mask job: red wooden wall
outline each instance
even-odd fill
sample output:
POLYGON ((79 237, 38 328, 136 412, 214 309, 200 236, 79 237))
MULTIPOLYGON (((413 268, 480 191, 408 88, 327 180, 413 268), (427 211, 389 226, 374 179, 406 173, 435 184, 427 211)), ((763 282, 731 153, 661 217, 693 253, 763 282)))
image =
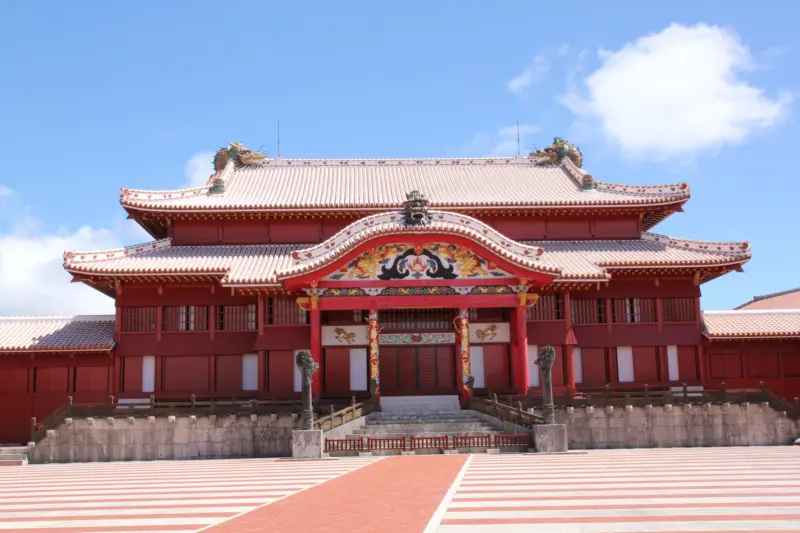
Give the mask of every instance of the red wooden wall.
MULTIPOLYGON (((173 242, 180 245, 191 244, 308 244, 321 242, 357 219, 354 218, 332 218, 328 219, 261 219, 239 220, 174 220, 169 229, 173 242)), ((506 217, 488 216, 478 216, 485 222, 510 238, 518 240, 555 240, 637 238, 641 232, 640 220, 636 214, 622 216, 600 216, 593 218, 578 216, 569 217, 559 216, 506 217)))

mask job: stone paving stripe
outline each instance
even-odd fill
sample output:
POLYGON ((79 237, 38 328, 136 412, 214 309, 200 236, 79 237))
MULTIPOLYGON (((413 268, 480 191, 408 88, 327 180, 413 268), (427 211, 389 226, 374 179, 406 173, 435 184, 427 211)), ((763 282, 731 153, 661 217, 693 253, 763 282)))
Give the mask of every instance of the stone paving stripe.
POLYGON ((273 503, 205 529, 203 533, 258 533, 271 531, 283 533, 422 533, 426 526, 467 459, 466 455, 392 456, 273 503))
MULTIPOLYGON (((653 515, 641 516, 587 516, 517 517, 457 518, 446 518, 442 521, 442 525, 466 525, 489 524, 497 525, 514 524, 543 524, 576 523, 585 524, 609 522, 626 523, 647 523, 662 522, 691 522, 735 521, 740 528, 740 521, 766 522, 771 520, 788 521, 795 521, 800 520, 800 514, 794 513, 779 514, 723 514, 719 515, 713 514, 668 515, 658 516, 657 521, 653 515)), ((795 524, 794 533, 798 531, 795 524)))

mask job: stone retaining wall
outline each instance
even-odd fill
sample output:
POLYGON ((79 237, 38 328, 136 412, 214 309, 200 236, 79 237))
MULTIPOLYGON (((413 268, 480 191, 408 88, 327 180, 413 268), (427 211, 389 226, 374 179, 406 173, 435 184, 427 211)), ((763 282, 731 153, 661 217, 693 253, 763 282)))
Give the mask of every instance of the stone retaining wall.
POLYGON ((59 426, 34 447, 29 454, 31 463, 135 460, 188 459, 250 457, 284 457, 292 455, 292 430, 300 428, 300 419, 295 415, 253 415, 240 417, 228 416, 168 417, 120 419, 75 419, 59 426))
POLYGON ((607 409, 602 407, 586 408, 556 408, 556 422, 567 425, 569 449, 729 446, 786 445, 800 435, 800 423, 774 410, 766 404, 732 404, 718 405, 706 405, 635 407, 607 409))

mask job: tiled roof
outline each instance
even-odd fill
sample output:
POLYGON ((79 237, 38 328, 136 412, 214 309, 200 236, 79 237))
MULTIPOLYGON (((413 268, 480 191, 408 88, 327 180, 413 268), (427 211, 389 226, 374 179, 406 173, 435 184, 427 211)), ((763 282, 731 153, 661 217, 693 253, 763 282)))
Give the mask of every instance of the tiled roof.
POLYGON ((538 163, 529 158, 505 158, 364 160, 308 160, 274 159, 260 167, 252 166, 234 169, 231 162, 219 175, 226 181, 225 193, 211 194, 208 185, 191 189, 160 191, 124 189, 120 192, 123 206, 151 211, 204 211, 281 210, 392 209, 402 205, 411 190, 421 190, 436 208, 598 206, 637 206, 681 203, 690 197, 688 185, 684 183, 659 186, 632 186, 593 181, 594 189, 585 190, 580 185, 589 175, 566 158, 560 164, 538 163))
POLYGON ((151 243, 100 252, 66 252, 64 260, 64 267, 71 272, 126 275, 196 275, 200 274, 219 275, 225 284, 277 284, 275 272, 291 266, 291 252, 304 249, 308 245, 228 245, 172 246, 169 238, 151 243))
POLYGON ((753 297, 750 301, 749 301, 736 307, 735 309, 751 308, 756 309, 778 308, 797 307, 796 305, 790 305, 795 302, 800 302, 800 287, 796 288, 753 297), (781 305, 771 306, 769 305, 773 302, 766 302, 764 301, 783 297, 786 296, 790 296, 790 298, 781 300, 789 300, 780 302, 781 305), (756 306, 752 305, 760 302, 760 304, 756 306))
POLYGON ((529 270, 551 274, 558 274, 562 270, 539 259, 543 252, 542 248, 518 243, 506 237, 480 220, 465 215, 441 211, 432 210, 428 213, 430 220, 426 225, 410 226, 405 223, 405 216, 403 212, 390 212, 365 217, 349 225, 322 243, 292 253, 292 266, 277 275, 281 279, 316 270, 321 268, 352 250, 361 243, 379 236, 399 233, 408 234, 417 234, 440 233, 466 238, 482 245, 508 261, 529 270))
POLYGON ((98 316, 48 317, 0 317, 0 352, 61 351, 108 351, 114 346, 114 315, 102 315, 98 316))
POLYGON ((704 335, 711 339, 764 338, 793 337, 800 337, 800 309, 780 309, 782 310, 724 311, 707 311, 703 313, 704 335))
MULTIPOLYGON (((172 246, 169 239, 138 246, 99 252, 66 252, 64 266, 70 272, 106 275, 134 276, 196 274, 220 275, 224 284, 277 284, 276 273, 291 268, 295 262, 291 253, 311 249, 309 245, 230 245, 172 246)), ((639 240, 541 241, 524 243, 544 250, 540 260, 543 266, 562 271, 556 279, 569 280, 603 280, 608 278, 607 270, 618 268, 696 267, 741 264, 750 258, 749 246, 745 243, 710 243, 675 239, 647 233, 639 240)))
POLYGON ((744 242, 740 243, 705 242, 680 239, 649 233, 643 233, 641 239, 627 240, 538 241, 526 243, 544 249, 543 260, 562 268, 562 278, 568 279, 598 277, 605 277, 605 270, 643 268, 709 266, 740 264, 748 260, 751 256, 749 244, 744 242))

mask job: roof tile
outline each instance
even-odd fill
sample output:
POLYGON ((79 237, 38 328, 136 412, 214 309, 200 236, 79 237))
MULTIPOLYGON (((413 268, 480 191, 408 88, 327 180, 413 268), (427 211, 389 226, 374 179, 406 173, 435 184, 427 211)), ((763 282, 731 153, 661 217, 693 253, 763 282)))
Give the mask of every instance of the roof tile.
POLYGON ((566 163, 561 165, 537 163, 527 158, 500 158, 359 160, 308 160, 272 159, 263 167, 251 166, 224 172, 228 178, 225 193, 210 195, 208 186, 191 189, 164 191, 123 189, 121 195, 122 205, 152 210, 201 210, 208 211, 231 210, 342 209, 382 209, 399 207, 405 201, 407 192, 417 189, 423 192, 434 207, 451 208, 514 206, 540 207, 557 206, 628 206, 682 202, 689 197, 688 184, 645 186, 621 185, 595 181, 593 190, 585 190, 580 186, 579 175, 566 163))
POLYGON ((707 311, 703 313, 704 334, 711 339, 764 338, 787 337, 800 337, 800 309, 788 310, 783 310, 731 311, 707 311))
POLYGON ((0 317, 0 352, 41 351, 87 351, 91 350, 104 351, 110 350, 114 344, 114 315, 90 316, 89 315, 68 317, 0 317))

